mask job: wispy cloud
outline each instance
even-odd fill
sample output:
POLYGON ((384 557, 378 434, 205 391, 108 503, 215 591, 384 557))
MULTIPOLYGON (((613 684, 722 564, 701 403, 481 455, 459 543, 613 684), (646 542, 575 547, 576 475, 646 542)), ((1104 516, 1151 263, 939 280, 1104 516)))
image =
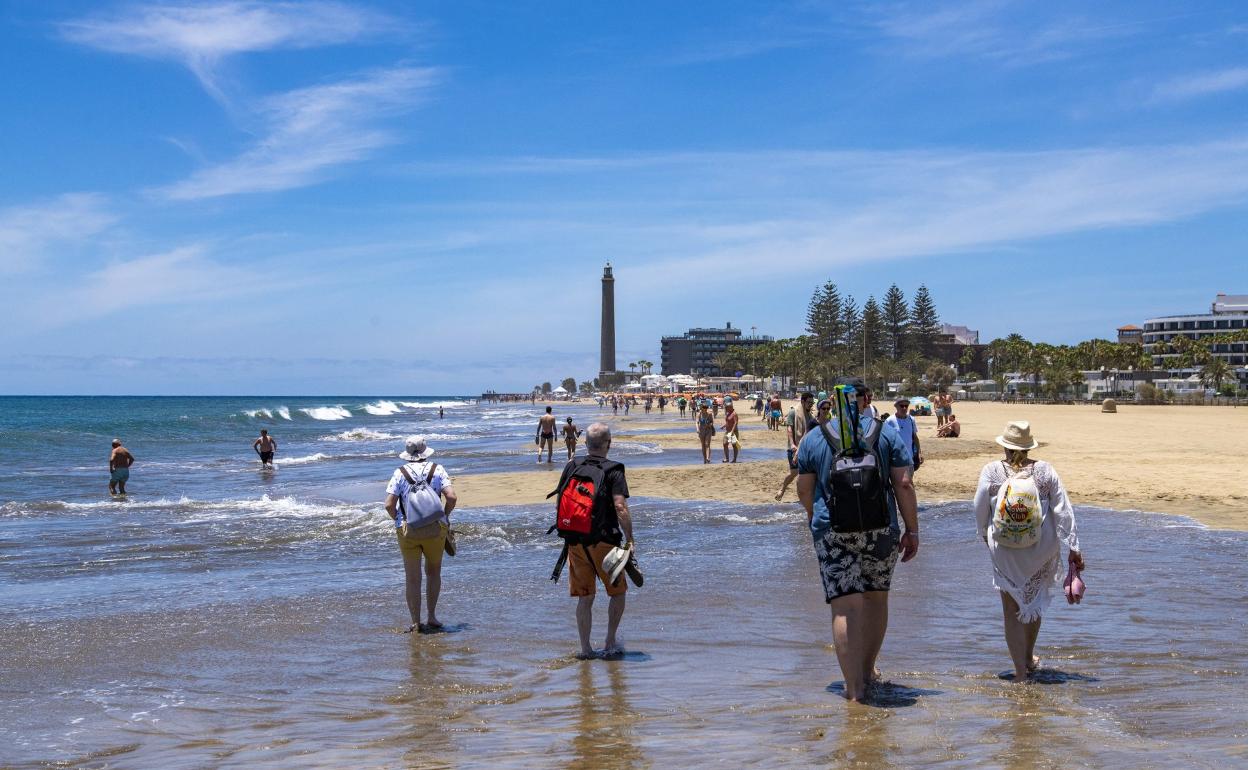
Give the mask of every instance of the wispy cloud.
POLYGON ((1013 0, 962 0, 938 4, 922 3, 903 3, 868 7, 867 14, 881 33, 901 44, 904 50, 911 55, 932 58, 958 56, 988 59, 1012 66, 1021 66, 1068 58, 1105 39, 1131 34, 1142 22, 1104 23, 1073 16, 1053 17, 1047 4, 1031 5, 1013 0))
POLYGON ((1170 79, 1157 85, 1152 93, 1152 102, 1169 102, 1182 101, 1216 94, 1242 90, 1248 87, 1248 67, 1237 67, 1217 71, 1192 74, 1170 79))
POLYGON ((112 315, 125 310, 156 305, 178 305, 211 301, 263 291, 272 283, 260 272, 222 264, 209 257, 205 245, 191 245, 165 252, 116 262, 77 278, 70 277, 49 296, 31 296, 24 298, 32 311, 38 304, 56 304, 57 313, 28 316, 30 328, 46 329, 62 327, 78 322, 112 315))
POLYGON ((329 168, 365 159, 374 151, 395 141, 395 135, 381 126, 384 119, 416 108, 424 92, 436 81, 436 69, 403 67, 376 72, 358 79, 296 90, 273 97, 260 110, 268 130, 254 145, 230 161, 196 171, 187 179, 156 191, 171 200, 192 200, 244 193, 269 192, 290 189, 322 181, 329 168))
POLYGON ((232 55, 279 49, 293 49, 347 43, 397 29, 396 21, 379 13, 335 2, 239 2, 149 4, 133 7, 119 14, 78 19, 61 23, 62 34, 70 41, 108 51, 177 61, 188 67, 211 93, 221 95, 215 76, 218 65, 232 55))
POLYGON ((22 272, 35 266, 55 247, 68 244, 80 244, 108 229, 118 218, 108 210, 104 197, 96 194, 79 193, 63 195, 49 201, 0 209, 0 274, 22 272))

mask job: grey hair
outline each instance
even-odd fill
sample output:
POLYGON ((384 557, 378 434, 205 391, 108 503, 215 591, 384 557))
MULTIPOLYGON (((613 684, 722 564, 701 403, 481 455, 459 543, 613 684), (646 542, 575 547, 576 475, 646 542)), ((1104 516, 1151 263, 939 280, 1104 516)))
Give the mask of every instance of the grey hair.
POLYGON ((602 422, 595 422, 586 428, 586 440, 587 450, 592 453, 605 453, 611 440, 611 434, 609 426, 602 422))

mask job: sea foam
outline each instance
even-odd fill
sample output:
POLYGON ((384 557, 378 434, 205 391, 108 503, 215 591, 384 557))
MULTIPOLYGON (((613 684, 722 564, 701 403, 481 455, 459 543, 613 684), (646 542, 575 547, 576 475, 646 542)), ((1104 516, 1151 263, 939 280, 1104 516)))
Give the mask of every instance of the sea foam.
POLYGON ((340 433, 323 436, 318 440, 325 441, 335 441, 342 442, 365 441, 398 440, 399 436, 389 433, 362 428, 355 428, 340 433))
POLYGON ((363 406, 364 411, 370 414, 378 416, 386 416, 398 413, 401 411, 400 407, 392 401, 380 400, 373 404, 367 404, 363 406))
POLYGON ((299 409, 300 411, 312 418, 317 420, 328 421, 332 421, 344 419, 351 417, 350 411, 340 406, 334 406, 330 407, 316 407, 299 409))

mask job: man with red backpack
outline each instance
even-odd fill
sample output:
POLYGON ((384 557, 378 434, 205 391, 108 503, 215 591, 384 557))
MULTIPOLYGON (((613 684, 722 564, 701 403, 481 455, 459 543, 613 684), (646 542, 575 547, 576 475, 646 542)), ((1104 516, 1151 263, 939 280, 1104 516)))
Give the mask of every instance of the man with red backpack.
POLYGON ((621 656, 623 650, 617 639, 617 631, 624 612, 627 586, 622 563, 618 568, 613 561, 619 558, 619 549, 628 552, 627 560, 636 583, 638 575, 632 562, 633 536, 632 523, 627 502, 629 492, 623 464, 606 459, 611 442, 610 428, 599 421, 586 428, 587 457, 567 463, 553 496, 557 499, 557 521, 554 527, 565 540, 564 552, 551 579, 557 580, 565 557, 569 567, 570 595, 578 598, 576 615, 580 644, 579 658, 586 659, 596 656, 591 644, 592 610, 596 592, 596 580, 603 581, 609 600, 607 632, 602 657, 621 656))

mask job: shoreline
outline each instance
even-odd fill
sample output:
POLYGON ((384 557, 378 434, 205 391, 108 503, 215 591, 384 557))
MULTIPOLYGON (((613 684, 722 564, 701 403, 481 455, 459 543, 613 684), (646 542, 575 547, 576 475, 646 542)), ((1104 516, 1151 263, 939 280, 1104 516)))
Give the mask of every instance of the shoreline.
MULTIPOLYGON (((1075 505, 1185 516, 1213 529, 1248 531, 1248 474, 1244 474, 1238 436, 1248 435, 1248 410, 1212 410, 1183 406, 1120 406, 1118 414, 1102 414, 1094 406, 1003 404, 992 402, 963 402, 954 405, 963 429, 961 439, 936 439, 934 417, 916 417, 925 460, 915 479, 920 502, 971 500, 982 465, 1001 458, 1001 450, 992 440, 1008 420, 1029 419, 1041 444, 1032 456, 1053 463, 1075 505)), ((748 459, 752 448, 784 449, 784 433, 765 429, 753 412, 742 410, 742 460, 735 466, 723 464, 719 434, 712 441, 712 463, 629 468, 629 482, 633 496, 686 500, 703 500, 748 504, 771 504, 788 465, 781 459, 748 459)), ((562 470, 559 460, 546 469, 456 476, 462 508, 542 503, 558 477, 548 478, 551 468, 562 470)), ((691 423, 653 415, 607 416, 598 417, 612 426, 615 439, 650 443, 662 448, 698 449, 698 442, 691 423)), ((795 488, 791 484, 782 504, 797 505, 795 488)), ((880 404, 881 411, 892 411, 891 404, 880 404)))

